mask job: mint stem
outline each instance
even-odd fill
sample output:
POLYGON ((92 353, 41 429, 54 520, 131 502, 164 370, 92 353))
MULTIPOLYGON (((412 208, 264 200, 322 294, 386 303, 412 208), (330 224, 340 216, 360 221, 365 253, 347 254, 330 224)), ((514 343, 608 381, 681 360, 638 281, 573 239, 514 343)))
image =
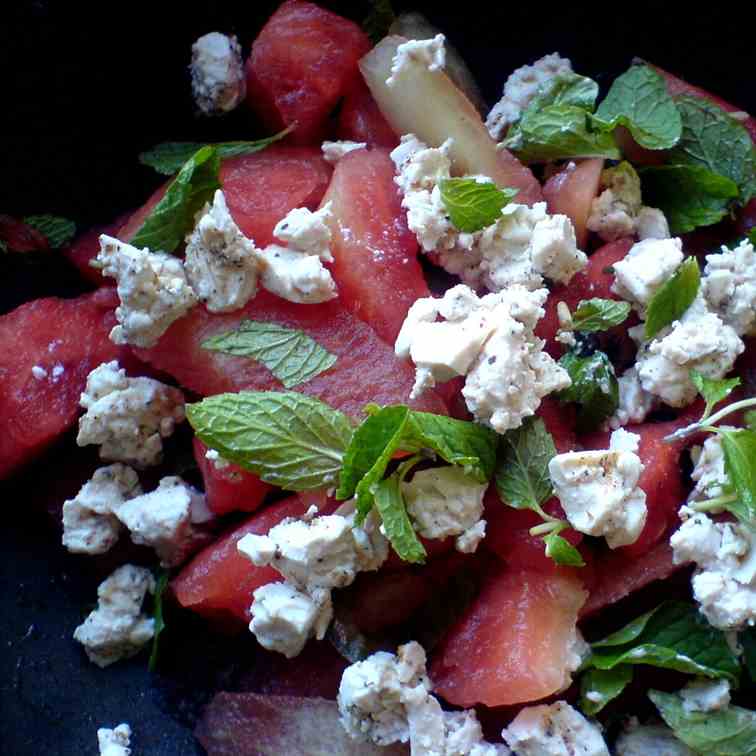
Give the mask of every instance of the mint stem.
POLYGON ((707 430, 713 432, 712 426, 730 414, 751 407, 756 406, 756 397, 752 397, 728 405, 714 414, 707 418, 703 418, 697 422, 676 431, 663 438, 664 443, 673 443, 678 440, 685 438, 698 432, 707 430))
POLYGON ((697 512, 710 512, 724 509, 725 506, 738 500, 738 496, 734 494, 728 494, 689 504, 690 508, 697 512))
POLYGON ((529 531, 530 536, 538 536, 547 535, 556 530, 561 528, 562 523, 558 518, 533 527, 529 531))

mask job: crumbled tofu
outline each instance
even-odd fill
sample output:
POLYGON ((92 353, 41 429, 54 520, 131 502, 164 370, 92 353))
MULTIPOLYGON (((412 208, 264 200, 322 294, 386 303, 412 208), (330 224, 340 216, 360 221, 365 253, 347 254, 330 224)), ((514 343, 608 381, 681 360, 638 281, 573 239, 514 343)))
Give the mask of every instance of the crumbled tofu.
POLYGON ((172 435, 176 424, 185 420, 184 396, 181 391, 153 379, 143 377, 129 378, 116 361, 102 364, 89 374, 85 390, 81 395, 80 404, 86 411, 79 421, 77 445, 100 444, 100 455, 104 460, 125 462, 140 468, 158 464, 162 458, 162 439, 172 435))
POLYGON ((632 367, 625 371, 618 379, 619 403, 614 415, 607 420, 608 427, 614 430, 630 423, 637 424, 642 423, 650 412, 654 410, 658 403, 658 398, 643 389, 636 368, 632 367))
POLYGON ((324 141, 321 146, 321 150, 326 161, 332 164, 336 164, 340 160, 347 154, 353 151, 366 148, 367 144, 363 142, 357 142, 349 140, 341 140, 339 141, 324 141))
POLYGON ((242 233, 230 214, 222 190, 216 190, 212 205, 206 204, 200 214, 193 232, 188 236, 184 265, 189 282, 200 301, 204 302, 209 312, 228 312, 242 308, 257 293, 258 265, 255 244, 242 233))
POLYGON ((165 567, 177 566, 188 556, 196 536, 193 526, 193 522, 206 521, 204 495, 175 475, 162 478, 156 490, 112 505, 112 513, 129 529, 133 543, 149 546, 154 549, 165 567))
POLYGON ((335 284, 331 275, 318 257, 305 255, 298 251, 271 244, 259 253, 262 272, 262 285, 268 291, 291 302, 305 304, 316 304, 330 300, 338 296, 335 284))
POLYGON ((700 293, 697 298, 680 319, 661 331, 655 339, 640 346, 637 358, 636 367, 643 389, 659 398, 665 403, 674 407, 682 407, 694 402, 698 392, 690 377, 690 371, 695 370, 710 379, 721 379, 731 371, 737 358, 746 348, 732 327, 725 325, 717 315, 709 311, 700 293))
POLYGON ((695 756, 694 752, 681 741, 677 739, 672 730, 664 725, 652 725, 650 726, 638 726, 620 735, 615 745, 616 756, 695 756))
POLYGON ((327 262, 333 262, 330 246, 332 236, 329 224, 332 220, 331 201, 314 213, 304 207, 292 209, 275 227, 273 232, 276 237, 287 244, 289 249, 296 250, 303 254, 316 256, 327 262))
POLYGON ((98 587, 98 606, 74 632, 74 639, 83 645, 88 658, 98 666, 103 667, 137 654, 154 636, 154 620, 141 613, 142 604, 147 593, 155 593, 155 581, 148 569, 125 564, 116 570, 98 587))
POLYGON ((679 510, 683 523, 670 539, 675 564, 693 562, 697 565, 692 580, 693 593, 701 611, 712 625, 723 630, 732 630, 756 624, 756 534, 738 523, 716 522, 705 514, 694 512, 686 506, 679 510))
POLYGON ((690 682, 679 691, 684 710, 689 713, 698 712, 711 712, 727 708, 730 703, 730 683, 725 679, 713 680, 702 678, 690 682))
POLYGON ((523 111, 531 102, 542 87, 560 74, 573 72, 570 60, 561 57, 557 52, 543 57, 533 64, 518 68, 509 76, 504 86, 503 96, 490 111, 486 120, 486 126, 492 138, 498 141, 503 139, 509 126, 519 120, 523 111))
POLYGON ((241 48, 235 36, 228 36, 218 32, 211 32, 200 37, 192 46, 192 59, 190 69, 194 99, 200 111, 206 115, 217 115, 231 111, 243 101, 246 93, 246 80, 241 48))
POLYGON ((410 40, 398 46, 392 63, 390 75, 386 81, 387 87, 393 87, 401 80, 403 71, 416 67, 423 67, 431 71, 443 70, 446 62, 445 37, 442 33, 430 39, 416 40, 410 40))
POLYGON ((613 264, 615 280, 611 290, 632 304, 643 315, 649 302, 658 289, 673 275, 683 260, 682 241, 678 238, 660 240, 650 239, 636 243, 623 259, 613 264))
POLYGON ((99 554, 107 552, 118 540, 122 527, 120 522, 112 513, 113 507, 140 495, 142 491, 137 474, 131 468, 121 464, 114 464, 96 470, 91 479, 83 486, 74 499, 65 501, 63 507, 63 528, 62 543, 72 553, 99 554))
MULTIPOLYGON (((698 501, 718 497, 724 494, 729 481, 725 468, 724 452, 720 437, 716 435, 710 435, 701 447, 695 447, 692 451, 694 466, 691 477, 695 484, 694 488, 688 497, 689 502, 698 501)), ((727 426, 719 426, 724 429, 732 429, 727 426)))
POLYGON ((557 495, 564 509, 567 519, 576 530, 594 536, 604 536, 611 549, 633 543, 637 540, 645 524, 647 513, 645 492, 637 484, 644 467, 633 449, 637 450, 637 436, 620 429, 612 434, 609 450, 573 452, 555 455, 549 463, 549 473, 557 495))
POLYGON ((457 548, 461 551, 474 551, 479 541, 485 534, 485 520, 481 520, 483 509, 483 499, 488 483, 480 484, 458 467, 450 466, 422 470, 415 473, 411 481, 402 483, 402 489, 408 513, 418 534, 428 539, 442 539, 453 536, 457 538, 457 548))
POLYGON ((567 703, 562 701, 547 705, 525 707, 502 733, 503 739, 518 756, 609 756, 609 751, 599 727, 589 721, 567 703))
POLYGON ((577 248, 576 238, 573 224, 567 216, 558 214, 541 219, 534 227, 529 242, 529 253, 535 270, 554 282, 567 284, 575 274, 584 269, 587 263, 587 256, 577 248))
POLYGON ((123 723, 113 729, 105 728, 98 729, 97 734, 100 756, 130 756, 131 752, 130 745, 131 729, 128 724, 123 723))
POLYGON ((173 256, 160 252, 154 253, 145 248, 141 250, 108 235, 100 235, 100 249, 94 265, 101 268, 102 274, 116 279, 120 305, 115 312, 119 324, 112 329, 110 336, 112 342, 146 348, 154 346, 171 324, 182 317, 197 304, 197 299, 188 281, 181 260, 173 256))
POLYGON ((723 246, 721 253, 708 255, 702 282, 703 293, 709 305, 725 323, 733 328, 739 336, 756 336, 756 255, 753 244, 748 241, 742 241, 733 251, 723 246))

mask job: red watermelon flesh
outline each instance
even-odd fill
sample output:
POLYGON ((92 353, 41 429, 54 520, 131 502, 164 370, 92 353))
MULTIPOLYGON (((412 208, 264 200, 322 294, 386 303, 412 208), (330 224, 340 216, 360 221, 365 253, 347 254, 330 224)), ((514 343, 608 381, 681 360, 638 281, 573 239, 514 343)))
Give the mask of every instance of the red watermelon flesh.
POLYGON ((338 139, 365 143, 369 146, 382 147, 392 149, 398 145, 399 139, 383 115, 361 76, 356 82, 345 98, 340 111, 337 130, 338 139))

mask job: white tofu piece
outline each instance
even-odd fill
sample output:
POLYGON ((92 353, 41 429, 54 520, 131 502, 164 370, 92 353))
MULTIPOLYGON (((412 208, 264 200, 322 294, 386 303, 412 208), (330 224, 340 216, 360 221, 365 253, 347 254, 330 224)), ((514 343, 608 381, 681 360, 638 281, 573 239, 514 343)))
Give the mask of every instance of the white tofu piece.
POLYGON ((323 266, 322 262, 317 256, 305 255, 298 251, 271 244, 259 253, 262 273, 262 285, 266 290, 291 302, 305 304, 315 304, 331 300, 338 296, 335 283, 329 271, 323 266))
POLYGON ((648 414, 655 409, 659 402, 658 398, 643 389, 636 367, 634 366, 625 371, 618 379, 619 401, 617 409, 614 414, 607 421, 607 426, 614 430, 630 423, 637 424, 644 422, 648 414))
POLYGON ((604 536, 611 549, 633 543, 637 540, 645 524, 647 513, 645 492, 637 484, 644 467, 636 453, 628 450, 628 436, 636 436, 619 429, 613 433, 608 451, 571 452, 557 455, 549 462, 549 473, 557 495, 565 511, 567 519, 576 530, 594 536, 604 536))
POLYGON ((478 482, 458 467, 450 466, 416 471, 411 481, 402 483, 402 490, 408 513, 418 534, 428 539, 442 539, 452 536, 459 537, 457 546, 462 552, 466 549, 474 551, 479 541, 485 534, 485 520, 480 520, 483 513, 483 498, 488 486, 478 482))
POLYGON ((395 56, 392 63, 390 75, 386 81, 387 87, 392 87, 401 82, 403 70, 414 67, 423 67, 431 71, 443 70, 446 63, 445 36, 441 33, 430 39, 416 40, 410 40, 398 46, 395 56))
POLYGON ((711 712, 720 710, 728 707, 730 703, 730 682, 725 679, 713 680, 705 678, 700 678, 690 682, 679 691, 683 704, 683 708, 687 713, 700 712, 711 712))
POLYGON ((99 237, 101 247, 94 266, 101 268, 102 274, 116 279, 120 305, 115 312, 119 324, 112 329, 110 336, 112 342, 146 348, 153 347, 172 323, 181 318, 197 304, 197 298, 187 279, 181 260, 161 252, 151 252, 146 248, 141 250, 117 239, 103 234, 99 237))
POLYGON ((367 148, 367 144, 363 142, 359 142, 348 140, 341 140, 337 141, 324 141, 321 146, 321 150, 326 161, 334 165, 340 161, 345 155, 353 151, 367 148))
POLYGON ((709 305, 727 325, 731 326, 739 336, 756 336, 756 255, 753 244, 744 240, 732 251, 723 245, 721 253, 708 255, 702 282, 703 293, 709 305))
POLYGON ((130 746, 131 728, 127 723, 123 723, 112 729, 106 728, 98 728, 97 734, 100 756, 130 756, 131 752, 130 746))
POLYGON ((85 391, 81 395, 80 404, 86 411, 79 421, 77 444, 81 446, 92 444, 100 445, 100 455, 103 460, 124 462, 140 468, 158 464, 162 458, 162 439, 171 436, 176 424, 185 420, 185 405, 183 393, 179 389, 168 386, 156 380, 144 377, 130 378, 115 360, 100 365, 88 375, 85 391))
POLYGON ((533 229, 529 244, 529 253, 535 270, 547 278, 558 283, 567 284, 575 274, 583 270, 587 264, 587 256, 577 248, 577 244, 574 227, 570 219, 566 215, 556 214, 539 221, 533 229))
POLYGON ((509 747, 519 756, 609 756, 609 751, 600 729, 567 703, 560 701, 549 705, 530 706, 523 709, 502 733, 502 737, 509 747))
POLYGON ((312 212, 305 207, 293 208, 275 227, 273 233, 280 240, 286 243, 290 250, 295 250, 303 254, 315 256, 326 262, 333 262, 330 246, 332 236, 329 223, 333 222, 333 215, 331 209, 332 202, 329 202, 316 212, 312 212))
POLYGON ((137 474, 131 468, 121 464, 114 464, 96 470, 92 477, 80 490, 74 499, 65 501, 63 505, 63 526, 62 543, 71 553, 100 554, 107 552, 118 540, 122 527, 120 522, 112 513, 113 507, 142 494, 137 474))
POLYGON ((615 745, 616 756, 695 756, 694 752, 685 744, 676 738, 673 731, 665 725, 652 725, 650 726, 639 726, 621 734, 615 745))
POLYGON ((194 291, 210 312, 230 312, 241 308, 257 294, 258 271, 259 264, 254 243, 243 234, 231 216, 222 191, 216 190, 212 205, 206 204, 200 214, 193 232, 188 236, 184 264, 187 277, 194 291))
MULTIPOLYGON (((695 481, 695 485, 688 498, 689 502, 718 497, 725 493, 724 487, 728 485, 729 480, 725 470, 724 452, 721 440, 718 435, 710 435, 701 447, 695 447, 691 452, 694 463, 694 468, 690 476, 695 481)), ((724 429, 735 430, 729 426, 719 426, 724 429)))
POLYGON ((98 606, 74 632, 73 638, 83 645, 88 658, 98 666, 103 667, 137 654, 154 636, 154 620, 141 613, 142 604, 147 593, 155 593, 155 581, 148 569, 125 564, 116 570, 98 587, 98 606))
POLYGON ((192 83, 192 90, 196 104, 203 115, 219 115, 233 110, 244 100, 246 93, 246 80, 241 48, 235 36, 228 36, 218 32, 211 32, 200 37, 192 46, 192 58, 190 68, 192 83))

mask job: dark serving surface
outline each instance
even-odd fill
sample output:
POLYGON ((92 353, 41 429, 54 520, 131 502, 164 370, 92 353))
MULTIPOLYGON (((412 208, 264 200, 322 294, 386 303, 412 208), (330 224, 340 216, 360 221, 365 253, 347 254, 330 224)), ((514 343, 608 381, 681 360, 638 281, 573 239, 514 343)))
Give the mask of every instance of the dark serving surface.
MULTIPOLYGON (((213 29, 237 33, 246 51, 258 27, 278 3, 270 0, 241 3, 128 3, 123 5, 10 0, 0 10, 0 69, 3 73, 0 211, 14 215, 52 212, 75 219, 82 230, 141 203, 161 179, 135 159, 139 152, 160 141, 240 139, 258 134, 244 112, 213 121, 194 119, 186 68, 191 41, 213 29)), ((171 756, 201 753, 188 728, 209 690, 230 684, 253 643, 249 637, 232 642, 216 639, 195 622, 181 618, 180 632, 167 632, 161 676, 149 676, 144 656, 103 670, 88 663, 70 635, 94 602, 103 567, 65 553, 46 513, 33 505, 38 489, 55 490, 61 469, 59 448, 29 474, 0 485, 3 525, 0 535, 0 753, 16 756, 97 753, 95 729, 125 721, 132 724, 134 755, 171 756)), ((394 3, 395 7, 423 10, 462 52, 491 104, 497 100, 504 80, 513 68, 555 50, 572 59, 575 69, 604 83, 626 68, 634 54, 646 58, 748 110, 756 110, 753 76, 756 60, 751 27, 733 8, 690 13, 656 3, 580 6, 571 3, 554 10, 529 3, 394 3)), ((71 269, 53 261, 43 266, 14 265, 0 275, 0 313, 34 296, 75 293, 80 285, 71 269)), ((356 19, 364 17, 368 3, 343 1, 322 3, 356 19)))

